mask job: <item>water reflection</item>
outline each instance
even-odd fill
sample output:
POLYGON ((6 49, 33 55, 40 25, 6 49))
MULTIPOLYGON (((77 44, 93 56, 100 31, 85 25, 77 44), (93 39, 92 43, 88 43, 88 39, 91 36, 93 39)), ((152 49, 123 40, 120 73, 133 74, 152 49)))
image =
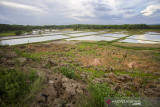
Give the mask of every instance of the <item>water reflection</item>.
POLYGON ((129 37, 129 38, 136 39, 149 40, 156 41, 160 41, 160 35, 153 35, 149 34, 145 34, 143 35, 134 35, 129 37))
MULTIPOLYGON (((3 45, 7 44, 8 45, 12 45, 23 44, 27 43, 38 42, 52 40, 67 38, 66 40, 85 40, 102 41, 100 40, 110 41, 127 36, 128 35, 122 34, 119 33, 121 32, 110 33, 106 33, 106 31, 89 32, 82 31, 64 30, 55 30, 49 29, 51 30, 45 29, 47 30, 33 30, 31 33, 33 34, 31 35, 13 36, 3 37, 0 38, 1 42, 0 44, 3 45), (70 36, 73 36, 74 38, 69 39, 69 37, 70 36), (64 34, 70 35, 69 36, 64 36, 64 34), (82 36, 84 37, 79 37, 82 36)), ((131 36, 126 39, 121 41, 122 42, 139 43, 160 43, 160 33, 154 32, 146 32, 145 34, 141 35, 135 35, 131 36)))
POLYGON ((0 37, 0 40, 11 39, 23 38, 34 37, 41 36, 39 35, 25 35, 21 36, 10 36, 4 37, 0 37))
POLYGON ((126 39, 119 42, 121 42, 134 43, 152 43, 153 44, 160 43, 160 42, 147 41, 141 40, 130 39, 126 39))
POLYGON ((39 42, 51 40, 55 40, 60 39, 67 38, 67 36, 59 35, 55 36, 45 36, 39 37, 25 38, 15 39, 5 40, 1 40, 0 44, 3 45, 15 45, 28 43, 39 42))
POLYGON ((105 37, 99 36, 87 36, 83 37, 80 37, 68 39, 65 40, 88 40, 101 41, 101 40, 110 41, 118 38, 105 37))
POLYGON ((65 33, 48 33, 46 34, 40 34, 43 36, 56 35, 60 35, 65 33))
POLYGON ((160 35, 160 33, 156 32, 146 32, 146 34, 156 35, 160 35))
POLYGON ((71 36, 83 36, 87 35, 98 34, 98 32, 87 32, 83 33, 79 33, 69 34, 71 36))
POLYGON ((119 34, 109 33, 106 34, 102 34, 101 36, 105 36, 114 37, 119 37, 117 38, 121 37, 124 37, 128 35, 119 34))

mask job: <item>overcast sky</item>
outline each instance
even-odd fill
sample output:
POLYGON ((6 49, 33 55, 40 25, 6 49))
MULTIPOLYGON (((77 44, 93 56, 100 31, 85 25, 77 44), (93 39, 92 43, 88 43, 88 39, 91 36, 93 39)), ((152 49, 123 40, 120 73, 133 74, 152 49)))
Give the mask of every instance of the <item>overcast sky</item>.
POLYGON ((73 24, 160 24, 160 0, 0 0, 0 23, 7 24, 14 24, 35 25, 52 25, 73 24))

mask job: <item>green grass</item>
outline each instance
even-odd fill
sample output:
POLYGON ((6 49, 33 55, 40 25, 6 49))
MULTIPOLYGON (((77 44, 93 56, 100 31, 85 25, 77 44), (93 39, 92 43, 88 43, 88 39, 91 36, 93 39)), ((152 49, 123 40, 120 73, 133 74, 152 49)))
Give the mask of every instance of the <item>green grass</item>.
POLYGON ((15 36, 15 31, 11 31, 9 32, 2 32, 0 33, 0 37, 7 36, 15 36))
POLYGON ((29 31, 21 30, 16 30, 14 31, 6 31, 0 32, 0 37, 9 36, 15 36, 17 34, 14 34, 18 31, 22 31, 20 32, 25 33, 29 31))
POLYGON ((105 72, 99 70, 98 72, 98 70, 94 70, 93 67, 95 66, 89 67, 91 68, 86 68, 79 66, 77 66, 78 70, 81 72, 88 72, 90 77, 91 78, 87 78, 89 79, 93 78, 91 79, 95 78, 99 78, 103 76, 105 72))
POLYGON ((147 78, 151 80, 156 79, 160 78, 159 77, 159 76, 152 74, 140 72, 136 72, 135 70, 135 72, 131 72, 119 71, 113 71, 113 73, 118 74, 126 74, 133 77, 141 77, 142 79, 146 79, 147 78))
POLYGON ((150 52, 150 53, 155 56, 154 59, 155 61, 160 62, 160 51, 154 51, 150 52))
POLYGON ((103 41, 91 42, 87 42, 83 41, 79 43, 80 45, 89 46, 103 46, 110 45, 110 42, 108 41, 103 41))
POLYGON ((19 50, 15 50, 15 51, 17 54, 22 56, 33 60, 34 61, 40 61, 41 59, 41 54, 43 53, 32 53, 22 52, 19 50))
POLYGON ((78 51, 78 53, 80 53, 81 55, 85 56, 93 54, 95 55, 97 53, 97 50, 96 49, 97 49, 96 46, 93 47, 93 46, 85 46, 85 45, 80 45, 80 46, 78 46, 77 50, 74 51, 78 51), (96 49, 95 48, 96 48, 96 49))
POLYGON ((21 102, 22 101, 24 100, 25 96, 31 92, 35 91, 35 85, 34 85, 37 80, 40 82, 40 78, 37 76, 35 71, 32 71, 28 73, 22 73, 21 71, 14 69, 0 69, 0 106, 18 106, 21 102))
POLYGON ((138 50, 160 50, 160 48, 144 47, 135 47, 131 46, 133 47, 124 46, 113 44, 112 43, 116 42, 121 39, 125 39, 126 38, 121 38, 119 39, 118 39, 111 41, 105 41, 91 42, 80 42, 80 46, 82 47, 91 46, 112 46, 124 49, 138 50))
POLYGON ((148 47, 131 47, 118 45, 113 44, 111 45, 119 48, 125 49, 138 50, 160 50, 160 48, 156 48, 148 47))
POLYGON ((91 95, 91 99, 89 100, 87 105, 85 106, 88 107, 103 107, 104 105, 104 98, 107 97, 123 97, 121 94, 117 93, 114 91, 112 91, 108 85, 104 83, 102 84, 94 84, 90 83, 89 87, 89 91, 91 95))
POLYGON ((60 57, 61 56, 66 57, 70 57, 68 56, 74 57, 76 55, 72 54, 72 51, 67 51, 69 52, 53 52, 53 54, 60 57))
POLYGON ((6 56, 1 54, 0 53, 0 58, 4 58, 6 56))
POLYGON ((64 75, 70 79, 77 77, 76 76, 74 72, 74 69, 67 67, 63 67, 59 69, 59 73, 60 72, 64 75))

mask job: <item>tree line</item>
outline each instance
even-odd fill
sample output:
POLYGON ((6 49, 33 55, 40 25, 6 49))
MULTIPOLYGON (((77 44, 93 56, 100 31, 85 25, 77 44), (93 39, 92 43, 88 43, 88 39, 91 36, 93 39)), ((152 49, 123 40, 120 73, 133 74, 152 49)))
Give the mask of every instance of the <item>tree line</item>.
POLYGON ((7 31, 23 30, 30 31, 34 29, 69 29, 71 28, 75 30, 88 29, 160 29, 160 25, 154 25, 138 24, 131 24, 115 25, 99 25, 85 24, 81 24, 65 25, 46 25, 42 26, 36 25, 14 25, 4 24, 0 24, 0 32, 7 31))

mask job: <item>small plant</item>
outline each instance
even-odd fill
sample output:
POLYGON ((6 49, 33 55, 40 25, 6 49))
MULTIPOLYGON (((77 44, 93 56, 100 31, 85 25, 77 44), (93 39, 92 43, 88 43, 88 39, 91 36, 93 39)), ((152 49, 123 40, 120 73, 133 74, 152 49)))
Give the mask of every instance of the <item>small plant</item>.
POLYGON ((107 97, 120 97, 122 96, 118 93, 116 93, 116 92, 111 90, 109 86, 106 86, 108 85, 104 83, 102 84, 94 84, 90 83, 89 88, 89 90, 91 94, 92 99, 90 101, 87 105, 87 106, 91 107, 89 106, 94 107, 103 107, 104 105, 104 98, 107 97))
POLYGON ((40 55, 39 53, 33 53, 21 52, 20 50, 16 49, 15 51, 17 54, 22 56, 33 60, 34 61, 40 62, 39 61, 41 60, 40 55))
POLYGON ((47 63, 46 66, 47 69, 51 69, 51 64, 49 63, 47 63))
POLYGON ((59 69, 59 72, 63 73, 63 75, 64 75, 70 79, 77 77, 76 76, 73 69, 67 67, 63 67, 59 69))
POLYGON ((13 105, 11 106, 15 105, 15 106, 19 104, 24 98, 27 94, 29 94, 32 89, 32 84, 34 84, 34 83, 38 77, 36 76, 36 72, 24 73, 21 72, 15 69, 0 69, 0 106, 6 106, 13 105))
POLYGON ((19 30, 15 32, 15 36, 16 34, 17 36, 22 34, 22 31, 19 30))

